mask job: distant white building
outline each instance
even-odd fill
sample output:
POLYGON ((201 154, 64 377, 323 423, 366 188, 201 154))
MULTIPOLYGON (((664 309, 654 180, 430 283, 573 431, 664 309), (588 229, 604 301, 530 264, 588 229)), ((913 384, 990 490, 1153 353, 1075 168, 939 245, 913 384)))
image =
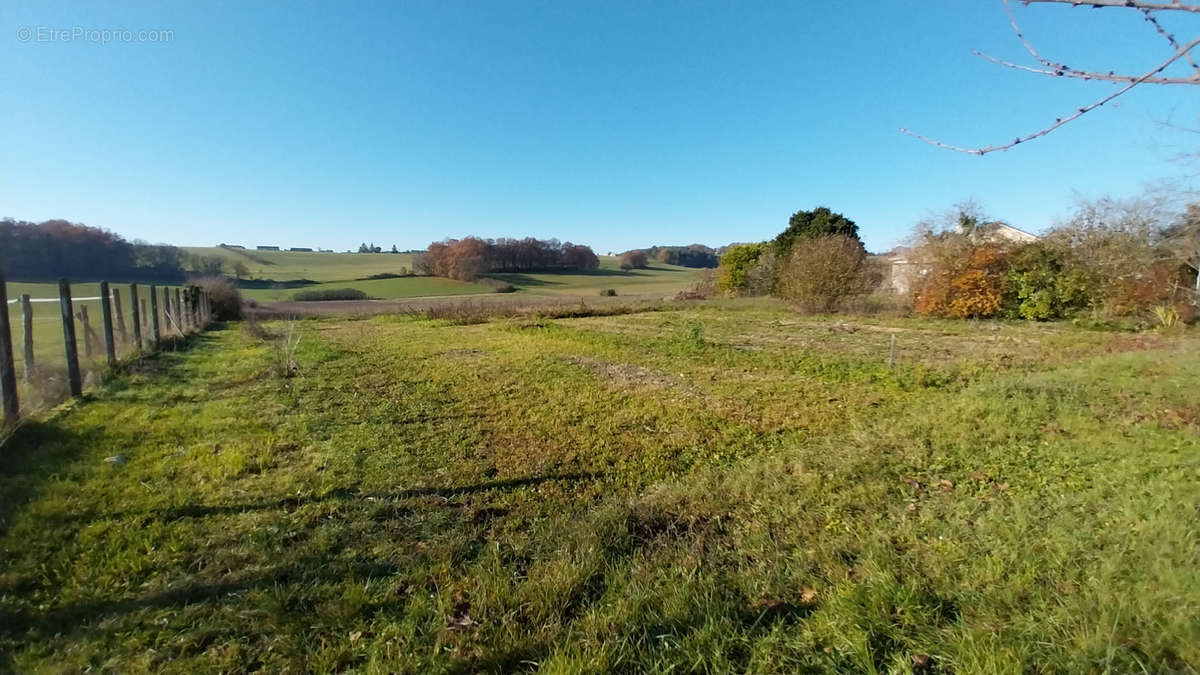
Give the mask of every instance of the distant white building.
MULTIPOLYGON (((910 292, 917 281, 929 272, 931 265, 928 261, 921 259, 919 251, 908 246, 899 246, 882 256, 886 259, 888 273, 882 284, 883 288, 896 293, 905 294, 910 292)), ((999 221, 993 221, 976 227, 968 234, 981 243, 1027 243, 1038 240, 1040 237, 999 221)), ((961 225, 958 230, 958 234, 967 234, 961 225)))

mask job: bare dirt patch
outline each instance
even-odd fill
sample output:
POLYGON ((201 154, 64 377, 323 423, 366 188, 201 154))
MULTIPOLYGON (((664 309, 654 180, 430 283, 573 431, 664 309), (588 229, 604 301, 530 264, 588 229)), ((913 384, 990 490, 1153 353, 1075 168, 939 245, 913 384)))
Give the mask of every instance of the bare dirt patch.
POLYGON ((655 370, 634 364, 605 361, 584 356, 572 355, 563 358, 569 363, 580 366, 590 371, 599 378, 611 384, 623 386, 637 386, 661 389, 680 389, 695 394, 694 388, 681 379, 673 377, 655 370))

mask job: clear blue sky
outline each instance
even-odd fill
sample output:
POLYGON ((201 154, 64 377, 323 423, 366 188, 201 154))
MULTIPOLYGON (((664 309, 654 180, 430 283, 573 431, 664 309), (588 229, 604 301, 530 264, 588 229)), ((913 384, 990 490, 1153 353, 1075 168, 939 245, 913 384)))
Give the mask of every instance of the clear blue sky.
MULTIPOLYGON (((1200 139, 1156 124, 1164 118, 1196 126, 1200 88, 1137 91, 1029 146, 982 158, 941 151, 898 133, 901 125, 960 144, 989 144, 1029 131, 1107 91, 1109 85, 1057 81, 1004 69, 970 55, 971 47, 1022 59, 999 0, 848 0, 769 2, 431 0, 419 2, 63 2, 3 0, 0 11, 0 214, 30 221, 59 217, 107 228, 129 237, 187 245, 237 243, 346 249, 364 241, 410 248, 452 235, 555 237, 592 245, 600 252, 653 244, 724 243, 772 238, 794 210, 826 204, 858 222, 869 249, 884 250, 902 239, 918 219, 972 195, 993 214, 1028 230, 1042 229, 1068 210, 1076 193, 1129 195, 1149 181, 1194 170, 1172 159, 1200 139), (21 41, 20 28, 173 30, 170 42, 21 41)), ((1163 45, 1135 11, 1016 7, 1028 34, 1049 53, 1074 66, 1145 68, 1166 55, 1163 45)))

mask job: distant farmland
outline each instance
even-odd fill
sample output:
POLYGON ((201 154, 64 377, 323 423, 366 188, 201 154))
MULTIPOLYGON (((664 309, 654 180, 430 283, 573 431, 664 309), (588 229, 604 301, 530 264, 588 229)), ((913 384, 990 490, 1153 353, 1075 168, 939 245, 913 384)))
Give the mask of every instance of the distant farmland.
MULTIPOLYGON (((373 254, 243 250, 215 247, 185 249, 197 255, 220 256, 226 260, 226 274, 240 261, 249 272, 242 291, 246 297, 262 302, 288 301, 300 286, 296 282, 306 280, 317 283, 301 286, 306 289, 355 288, 376 299, 403 299, 421 297, 494 293, 494 288, 485 284, 430 277, 413 277, 370 279, 374 275, 411 273, 415 256, 411 254, 373 254)), ((620 294, 647 294, 670 295, 689 285, 699 272, 694 269, 656 263, 650 269, 636 270, 620 270, 617 257, 601 257, 601 269, 584 273, 494 274, 487 276, 512 284, 518 293, 542 295, 596 295, 603 289, 613 288, 620 294)))

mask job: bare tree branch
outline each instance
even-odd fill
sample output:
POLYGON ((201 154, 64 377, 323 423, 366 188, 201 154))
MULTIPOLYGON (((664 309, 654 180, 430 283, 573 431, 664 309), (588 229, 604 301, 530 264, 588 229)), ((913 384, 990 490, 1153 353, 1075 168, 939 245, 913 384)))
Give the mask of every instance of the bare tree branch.
POLYGON ((1037 68, 1007 61, 977 50, 972 50, 974 54, 993 63, 1022 71, 1055 77, 1065 77, 1078 79, 1117 82, 1123 83, 1136 82, 1147 84, 1178 85, 1183 84, 1200 85, 1200 73, 1185 77, 1154 77, 1143 79, 1138 76, 1117 74, 1112 72, 1106 73, 1090 71, 1082 71, 1062 66, 1053 69, 1049 68, 1037 68))
MULTIPOLYGON (((1106 96, 1086 106, 1080 108, 1070 115, 1056 119, 1054 123, 1038 131, 1019 137, 1008 143, 980 148, 964 148, 943 143, 901 127, 901 132, 935 146, 968 154, 983 155, 994 152, 1007 150, 1020 144, 1046 135, 1066 124, 1126 93, 1130 90, 1161 72, 1187 54, 1200 43, 1200 36, 1180 48, 1168 59, 1138 78, 1106 96)), ((1051 2, 1056 0, 1021 0, 1025 2, 1044 1, 1051 2)), ((1074 4, 1073 0, 1058 0, 1074 4)), ((1139 0, 1125 0, 1131 3, 1139 0)))
MULTIPOLYGON (((1000 65, 1030 72, 1058 77, 1067 77, 1086 80, 1100 80, 1126 83, 1140 80, 1137 75, 1124 75, 1113 72, 1084 71, 1047 59, 1038 52, 1024 35, 1017 22, 1009 0, 1002 0, 1012 30, 1028 53, 1045 66, 1046 70, 1024 66, 993 57, 977 50, 972 50, 976 55, 1000 65)), ((1150 84, 1200 84, 1200 72, 1194 78, 1184 78, 1152 77, 1141 82, 1150 84)), ((1172 46, 1175 51, 1179 51, 1180 47, 1173 35, 1164 30, 1153 16, 1152 10, 1144 10, 1145 17, 1172 46)), ((1196 66, 1189 53, 1186 58, 1196 66)))
MULTIPOLYGON (((1179 50, 1181 46, 1176 39, 1174 35, 1166 30, 1160 23, 1154 15, 1153 10, 1142 10, 1146 21, 1152 25, 1155 29, 1168 43, 1173 50, 1179 50)), ((1193 69, 1200 69, 1200 64, 1199 66, 1193 57, 1190 53, 1186 57, 1193 69)))
POLYGON ((1120 7, 1153 11, 1178 11, 1194 13, 1200 13, 1200 5, 1182 3, 1177 1, 1167 2, 1151 2, 1143 0, 1020 0, 1023 4, 1028 5, 1036 3, 1043 4, 1061 4, 1073 6, 1082 6, 1095 8, 1114 7, 1120 7))

